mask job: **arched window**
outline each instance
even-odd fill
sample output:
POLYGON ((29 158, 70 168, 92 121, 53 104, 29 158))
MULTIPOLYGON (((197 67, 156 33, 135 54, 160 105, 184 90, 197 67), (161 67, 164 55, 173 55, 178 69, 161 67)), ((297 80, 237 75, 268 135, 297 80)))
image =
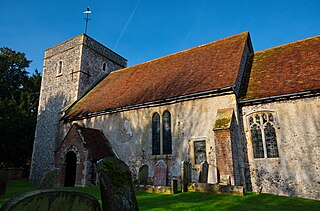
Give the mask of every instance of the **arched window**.
POLYGON ((103 62, 102 69, 104 72, 106 69, 106 64, 107 63, 103 62))
POLYGON ((254 158, 274 158, 279 157, 279 153, 278 151, 276 131, 274 124, 275 124, 274 116, 273 112, 263 112, 259 113, 255 113, 249 116, 248 121, 250 125, 251 141, 252 141, 253 153, 254 158))
POLYGON ((163 154, 171 154, 172 152, 172 143, 171 126, 171 115, 169 111, 165 111, 163 114, 162 118, 163 134, 163 154))
POLYGON ((276 132, 274 126, 269 123, 267 123, 264 129, 266 143, 267 153, 267 157, 270 158, 279 157, 277 143, 276 136, 276 132))
POLYGON ((253 149, 254 158, 264 158, 264 151, 263 147, 262 134, 260 128, 256 125, 254 125, 251 129, 251 137, 252 141, 253 149))
POLYGON ((152 154, 155 155, 159 155, 160 153, 160 117, 158 113, 154 113, 153 117, 152 118, 152 154))

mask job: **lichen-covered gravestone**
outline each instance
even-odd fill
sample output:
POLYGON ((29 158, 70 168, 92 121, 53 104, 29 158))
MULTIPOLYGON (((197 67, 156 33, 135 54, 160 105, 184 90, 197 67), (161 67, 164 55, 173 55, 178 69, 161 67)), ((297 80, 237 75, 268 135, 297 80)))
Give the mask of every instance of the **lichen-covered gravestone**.
POLYGON ((202 183, 207 183, 208 173, 208 165, 207 161, 205 161, 201 163, 200 173, 199 178, 199 182, 202 183))
POLYGON ((154 183, 153 181, 154 186, 166 186, 167 180, 167 166, 163 160, 159 160, 156 164, 154 170, 154 183))
POLYGON ((99 176, 100 190, 101 194, 102 206, 104 211, 111 210, 109 211, 120 210, 118 211, 127 210, 138 210, 138 205, 136 199, 134 190, 130 171, 127 165, 122 161, 114 157, 108 157, 103 159, 98 162, 97 171, 99 176))
POLYGON ((139 170, 139 184, 146 185, 148 181, 148 172, 149 170, 148 165, 143 165, 139 170))
POLYGON ((41 211, 43 210, 58 211, 100 211, 101 209, 100 205, 97 199, 90 195, 82 192, 63 190, 34 190, 36 191, 29 192, 13 198, 6 202, 0 209, 2 211, 33 211, 37 210, 41 211))
POLYGON ((40 189, 50 189, 54 188, 59 187, 59 183, 60 169, 54 169, 47 171, 44 176, 40 184, 40 189))
POLYGON ((0 170, 0 196, 4 195, 6 190, 7 179, 7 175, 6 171, 4 171, 0 170))

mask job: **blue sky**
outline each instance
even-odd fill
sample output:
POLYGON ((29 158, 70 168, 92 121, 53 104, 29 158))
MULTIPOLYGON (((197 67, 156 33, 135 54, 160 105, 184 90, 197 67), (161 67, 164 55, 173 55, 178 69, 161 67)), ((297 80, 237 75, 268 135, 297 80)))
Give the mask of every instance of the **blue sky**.
POLYGON ((245 0, 160 0, 63 0, 48 1, 40 0, 0 0, 1 5, 0 26, 0 47, 9 47, 15 50, 25 52, 28 59, 33 61, 28 71, 33 72, 35 68, 42 71, 44 50, 54 45, 84 32, 85 25, 84 12, 88 5, 92 11, 88 29, 88 35, 125 57, 128 61, 129 66, 219 39, 246 31, 250 32, 254 50, 257 51, 313 36, 320 35, 320 0, 279 0, 275 1, 245 0))

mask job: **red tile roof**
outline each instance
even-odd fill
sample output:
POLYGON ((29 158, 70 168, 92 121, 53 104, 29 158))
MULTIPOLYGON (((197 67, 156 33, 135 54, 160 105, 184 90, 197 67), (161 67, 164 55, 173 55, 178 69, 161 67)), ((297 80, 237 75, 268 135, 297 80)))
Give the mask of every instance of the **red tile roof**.
POLYGON ((305 91, 320 90, 320 36, 314 37, 292 43, 261 51, 254 54, 254 56, 249 81, 248 88, 245 94, 242 98, 242 100, 249 100, 281 95, 297 93, 305 91))
POLYGON ((170 55, 144 63, 116 71, 111 73, 98 84, 94 88, 67 111, 65 117, 68 118, 85 115, 91 113, 144 103, 180 96, 234 86, 236 81, 244 48, 249 34, 246 32, 237 35, 170 55))
POLYGON ((115 156, 112 150, 112 146, 111 145, 104 135, 102 131, 90 128, 87 128, 81 127, 77 125, 77 129, 81 131, 81 134, 78 134, 83 137, 84 145, 87 149, 88 149, 89 153, 88 157, 92 157, 95 160, 99 160, 106 157, 111 157, 115 156))

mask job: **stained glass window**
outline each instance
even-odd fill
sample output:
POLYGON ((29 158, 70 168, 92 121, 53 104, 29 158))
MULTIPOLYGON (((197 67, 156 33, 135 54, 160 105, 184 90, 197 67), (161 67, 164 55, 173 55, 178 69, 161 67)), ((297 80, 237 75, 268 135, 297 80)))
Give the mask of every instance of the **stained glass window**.
POLYGON ((252 117, 249 118, 250 125, 252 125, 254 122, 252 117))
POLYGON ((260 119, 259 115, 256 115, 255 119, 256 117, 256 123, 260 124, 258 123, 260 123, 260 119))
POLYGON ((276 132, 273 126, 269 123, 267 123, 265 128, 264 130, 265 134, 265 138, 267 151, 267 157, 270 158, 279 157, 277 144, 276 133, 276 132))
POLYGON ((155 155, 159 155, 160 153, 160 117, 158 113, 155 113, 152 118, 152 154, 155 155))
POLYGON ((254 158, 263 158, 264 156, 263 142, 262 138, 262 134, 260 128, 256 125, 254 125, 251 129, 251 135, 253 148, 254 158))
POLYGON ((267 121, 267 115, 265 113, 262 115, 263 121, 263 123, 266 123, 267 121))
POLYGON ((172 152, 172 143, 171 126, 171 115, 169 111, 165 111, 163 114, 162 118, 163 134, 163 154, 171 154, 172 152))
POLYGON ((272 112, 264 112, 260 114, 252 114, 249 118, 250 130, 253 150, 253 154, 254 158, 274 158, 279 157, 279 155, 277 143, 276 130, 274 124, 275 124, 274 115, 272 112))
POLYGON ((271 114, 269 114, 269 121, 273 122, 273 115, 271 114))

